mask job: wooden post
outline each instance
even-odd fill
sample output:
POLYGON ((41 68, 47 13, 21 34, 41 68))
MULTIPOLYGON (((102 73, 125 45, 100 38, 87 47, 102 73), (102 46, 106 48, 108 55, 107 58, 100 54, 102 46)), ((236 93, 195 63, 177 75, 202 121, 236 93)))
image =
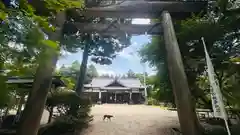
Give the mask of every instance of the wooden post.
POLYGON ((200 135, 201 133, 200 126, 198 122, 194 106, 188 84, 186 75, 184 71, 184 67, 180 51, 175 33, 175 32, 169 12, 165 11, 162 14, 163 28, 164 34, 165 46, 167 54, 167 58, 168 70, 173 90, 177 107, 177 110, 180 124, 183 135, 200 135))

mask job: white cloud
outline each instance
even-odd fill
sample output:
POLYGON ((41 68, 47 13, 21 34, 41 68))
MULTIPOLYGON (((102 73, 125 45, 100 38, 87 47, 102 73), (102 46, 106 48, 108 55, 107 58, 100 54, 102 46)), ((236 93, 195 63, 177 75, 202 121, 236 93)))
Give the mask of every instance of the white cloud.
POLYGON ((140 56, 139 58, 137 51, 139 51, 135 48, 130 46, 130 47, 125 49, 117 55, 122 58, 127 59, 127 60, 135 63, 136 62, 140 62, 140 56))
POLYGON ((106 74, 115 76, 117 73, 115 71, 103 69, 97 69, 97 71, 99 75, 103 75, 106 74))
POLYGON ((95 63, 91 61, 90 60, 89 65, 92 64, 94 65, 97 70, 97 71, 99 75, 103 75, 106 74, 115 76, 121 72, 117 71, 117 69, 113 69, 110 65, 100 65, 95 63))
POLYGON ((132 57, 132 53, 126 50, 122 50, 122 51, 118 53, 118 56, 123 58, 128 59, 132 57))
POLYGON ((57 62, 56 67, 57 70, 61 68, 59 67, 63 66, 61 65, 58 63, 57 62))
POLYGON ((62 51, 60 52, 63 57, 65 57, 73 54, 69 52, 64 50, 60 50, 62 51))

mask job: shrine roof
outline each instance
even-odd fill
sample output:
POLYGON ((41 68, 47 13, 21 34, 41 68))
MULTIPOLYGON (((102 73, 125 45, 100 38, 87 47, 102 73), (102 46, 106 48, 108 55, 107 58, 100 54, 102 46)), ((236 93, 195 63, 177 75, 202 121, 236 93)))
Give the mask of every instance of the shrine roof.
MULTIPOLYGON (((13 77, 8 77, 6 83, 9 84, 24 84, 22 85, 28 84, 28 86, 32 85, 34 81, 34 77, 20 77, 17 76, 13 77)), ((56 87, 63 86, 65 86, 65 84, 60 78, 60 76, 54 76, 52 80, 52 84, 56 85, 56 87)))
POLYGON ((129 90, 131 88, 125 87, 103 87, 100 89, 109 90, 129 90))
POLYGON ((112 88, 117 86, 112 85, 113 83, 117 83, 120 84, 116 87, 129 88, 144 88, 139 79, 137 78, 121 78, 117 79, 113 78, 93 78, 91 82, 91 83, 85 85, 85 87, 101 88, 105 87, 112 88))

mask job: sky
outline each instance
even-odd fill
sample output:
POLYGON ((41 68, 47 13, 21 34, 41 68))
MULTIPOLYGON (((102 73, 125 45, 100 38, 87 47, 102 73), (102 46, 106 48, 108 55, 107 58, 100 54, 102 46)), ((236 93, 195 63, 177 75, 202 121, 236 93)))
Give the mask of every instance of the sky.
MULTIPOLYGON (((99 75, 105 74, 118 75, 122 75, 128 72, 130 69, 136 73, 143 73, 144 71, 144 66, 146 67, 145 69, 147 73, 151 75, 155 73, 154 69, 150 67, 147 63, 141 64, 140 60, 141 60, 140 56, 138 54, 138 50, 139 50, 145 45, 149 42, 151 37, 147 35, 141 35, 137 36, 133 36, 131 39, 131 45, 127 48, 123 49, 112 62, 112 64, 110 65, 101 65, 93 63, 89 58, 89 60, 88 65, 93 64, 96 68, 98 72, 99 75)), ((65 65, 69 65, 76 60, 78 60, 80 64, 82 60, 82 50, 80 50, 76 53, 71 53, 73 54, 68 53, 64 54, 64 56, 60 58, 60 59, 57 64, 58 69, 60 66, 65 65)), ((147 19, 135 19, 131 22, 134 24, 149 24, 151 20, 147 19)))

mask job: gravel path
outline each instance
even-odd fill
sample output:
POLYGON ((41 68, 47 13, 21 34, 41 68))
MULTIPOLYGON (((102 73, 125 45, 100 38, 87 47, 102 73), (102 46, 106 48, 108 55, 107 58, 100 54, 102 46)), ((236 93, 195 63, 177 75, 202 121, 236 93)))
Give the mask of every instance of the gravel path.
POLYGON ((124 105, 106 104, 104 105, 97 105, 92 108, 92 115, 94 116, 94 120, 91 124, 89 128, 82 132, 81 135, 172 135, 171 131, 168 129, 171 127, 177 127, 178 125, 178 120, 177 113, 161 109, 158 107, 154 107, 142 105, 124 105), (114 118, 110 121, 103 121, 102 118, 104 114, 109 114, 114 116, 114 118))

